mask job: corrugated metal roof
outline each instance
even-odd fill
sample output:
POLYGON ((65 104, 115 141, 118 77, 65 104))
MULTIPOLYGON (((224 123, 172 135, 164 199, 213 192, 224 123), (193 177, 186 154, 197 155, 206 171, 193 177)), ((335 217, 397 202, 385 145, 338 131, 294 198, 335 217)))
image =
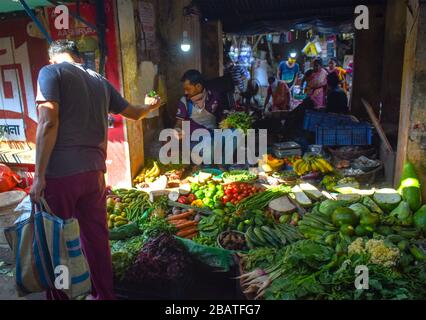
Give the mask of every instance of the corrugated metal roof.
POLYGON ((295 27, 298 23, 306 24, 314 21, 325 24, 336 25, 353 18, 354 14, 354 6, 362 4, 366 5, 377 4, 383 4, 387 0, 194 0, 194 2, 202 12, 203 18, 210 20, 220 20, 222 21, 225 32, 236 33, 257 33, 256 30, 262 33, 266 31, 272 32, 271 28, 277 31, 281 30, 286 27, 295 27), (261 31, 265 26, 268 30, 261 31))
MULTIPOLYGON (((16 11, 20 11, 24 10, 23 6, 21 4, 18 0, 1 0, 0 3, 0 13, 12 12, 16 11)), ((26 2, 30 8, 34 8, 39 7, 52 5, 46 0, 26 0, 26 2)))

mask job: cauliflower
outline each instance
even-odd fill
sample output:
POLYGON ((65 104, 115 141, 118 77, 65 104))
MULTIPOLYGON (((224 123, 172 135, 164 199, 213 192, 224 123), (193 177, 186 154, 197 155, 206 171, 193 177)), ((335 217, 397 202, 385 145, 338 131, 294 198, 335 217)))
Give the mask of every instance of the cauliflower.
POLYGON ((400 252, 398 248, 392 247, 391 248, 386 246, 383 240, 369 239, 366 244, 365 247, 370 255, 370 262, 374 264, 379 264, 388 267, 395 266, 400 256, 400 252))
POLYGON ((348 248, 348 255, 359 254, 368 254, 370 263, 382 265, 388 267, 395 266, 400 256, 400 252, 398 248, 386 246, 383 240, 370 239, 366 243, 362 238, 358 238, 350 244, 348 248))
POLYGON ((349 255, 358 254, 365 254, 366 252, 366 250, 364 245, 364 241, 362 238, 358 238, 352 242, 348 247, 348 253, 349 255))

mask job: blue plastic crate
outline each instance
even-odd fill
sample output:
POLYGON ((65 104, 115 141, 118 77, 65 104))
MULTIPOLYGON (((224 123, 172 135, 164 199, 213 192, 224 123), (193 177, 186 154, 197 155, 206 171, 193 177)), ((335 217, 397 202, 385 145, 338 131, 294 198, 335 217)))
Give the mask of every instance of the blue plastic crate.
POLYGON ((316 144, 327 146, 342 146, 351 145, 355 146, 370 145, 372 144, 373 128, 370 124, 366 123, 358 123, 350 125, 344 126, 327 127, 323 126, 317 127, 316 132, 316 144))
POLYGON ((305 112, 304 123, 304 129, 311 132, 316 132, 317 127, 322 126, 333 127, 338 126, 351 125, 357 123, 353 117, 348 115, 341 115, 332 113, 320 112, 312 111, 308 110, 305 112))

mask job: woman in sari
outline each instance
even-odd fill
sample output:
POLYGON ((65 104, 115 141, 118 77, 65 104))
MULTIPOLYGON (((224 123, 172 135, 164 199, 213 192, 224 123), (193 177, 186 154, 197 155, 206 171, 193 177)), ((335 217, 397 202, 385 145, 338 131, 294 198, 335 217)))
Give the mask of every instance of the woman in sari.
POLYGON ((326 99, 327 77, 328 73, 322 66, 322 62, 320 58, 316 58, 313 63, 313 72, 306 78, 307 82, 307 93, 314 105, 314 109, 322 109, 326 108, 326 99))

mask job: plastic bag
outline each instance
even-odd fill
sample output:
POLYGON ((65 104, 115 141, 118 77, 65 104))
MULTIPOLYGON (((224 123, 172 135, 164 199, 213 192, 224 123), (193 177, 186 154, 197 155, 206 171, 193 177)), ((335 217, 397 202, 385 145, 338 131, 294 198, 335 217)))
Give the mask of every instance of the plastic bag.
POLYGON ((14 223, 15 224, 16 224, 30 218, 31 213, 32 209, 32 202, 30 198, 30 196, 26 196, 18 205, 14 210, 14 212, 16 212, 20 214, 20 216, 18 217, 14 223))
POLYGON ((21 181, 19 175, 18 175, 12 171, 9 167, 3 164, 0 164, 0 192, 5 192, 13 190, 21 181))
POLYGON ((211 267, 220 269, 224 272, 228 272, 235 263, 234 252, 220 248, 210 247, 198 244, 191 240, 179 237, 174 237, 183 243, 187 250, 201 262, 211 267))
POLYGON ((138 223, 131 223, 126 225, 118 227, 111 230, 109 230, 109 239, 112 240, 124 240, 138 235, 142 233, 141 232, 137 224, 138 223))

